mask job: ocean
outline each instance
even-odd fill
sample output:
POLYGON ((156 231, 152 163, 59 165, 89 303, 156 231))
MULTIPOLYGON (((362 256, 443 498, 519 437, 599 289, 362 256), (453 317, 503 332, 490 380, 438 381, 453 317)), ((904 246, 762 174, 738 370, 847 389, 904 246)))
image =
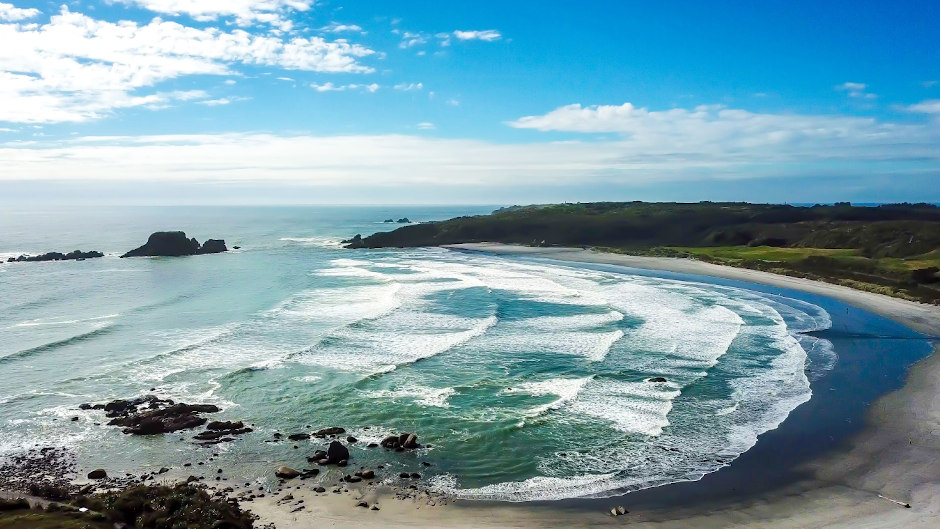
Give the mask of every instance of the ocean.
MULTIPOLYGON (((435 489, 465 499, 520 501, 608 496, 674 482, 693 481, 729 465, 756 444, 760 435, 775 430, 829 378, 845 351, 833 342, 845 305, 794 292, 672 274, 432 249, 345 250, 340 240, 398 227, 382 221, 405 217, 415 222, 486 213, 497 207, 191 207, 13 208, 0 212, 0 258, 51 251, 101 250, 106 257, 82 261, 0 264, 0 457, 31 447, 56 446, 72 449, 81 468, 137 473, 209 458, 239 481, 271 484, 273 469, 284 463, 299 468, 323 441, 274 442, 274 436, 339 425, 359 440, 350 446, 355 466, 385 465, 389 476, 419 470, 435 489), (107 424, 101 411, 78 409, 79 404, 150 395, 222 407, 212 419, 243 420, 254 432, 208 449, 192 442, 195 431, 152 437, 127 436, 107 424), (221 238, 239 249, 223 254, 175 258, 117 258, 159 230, 182 230, 196 239, 221 238), (392 453, 366 445, 401 431, 415 432, 428 447, 412 452, 392 453)), ((886 320, 852 309, 852 328, 915 335, 886 320)))

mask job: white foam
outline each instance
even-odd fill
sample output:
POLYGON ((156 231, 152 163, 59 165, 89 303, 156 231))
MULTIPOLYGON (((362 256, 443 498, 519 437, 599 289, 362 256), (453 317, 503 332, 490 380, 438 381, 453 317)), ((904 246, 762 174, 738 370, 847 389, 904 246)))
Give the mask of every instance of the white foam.
POLYGON ((512 394, 521 393, 538 396, 547 395, 557 395, 557 399, 549 403, 532 408, 525 414, 531 417, 540 415, 552 409, 559 409, 576 398, 583 388, 594 376, 570 379, 558 378, 536 382, 526 382, 504 391, 504 393, 512 394))
POLYGON ((65 325, 70 325, 79 323, 118 318, 120 314, 115 313, 101 316, 80 319, 58 320, 48 320, 38 319, 21 322, 15 325, 17 327, 52 326, 65 325))
POLYGON ((454 388, 435 388, 417 385, 406 385, 400 388, 387 390, 362 391, 362 393, 369 398, 382 399, 409 399, 422 406, 448 408, 448 399, 457 392, 454 388))
POLYGON ((590 474, 564 478, 556 477, 538 476, 522 481, 501 483, 470 489, 455 489, 456 479, 438 478, 430 482, 431 489, 439 492, 452 494, 457 497, 464 499, 510 501, 516 502, 538 500, 555 500, 580 496, 584 496, 612 489, 613 472, 606 474, 590 474))
POLYGON ((617 430, 627 433, 634 433, 649 436, 658 436, 669 423, 668 416, 673 406, 673 400, 681 394, 680 390, 673 385, 647 382, 629 382, 606 379, 595 379, 585 387, 578 397, 569 407, 571 412, 606 420, 617 430))

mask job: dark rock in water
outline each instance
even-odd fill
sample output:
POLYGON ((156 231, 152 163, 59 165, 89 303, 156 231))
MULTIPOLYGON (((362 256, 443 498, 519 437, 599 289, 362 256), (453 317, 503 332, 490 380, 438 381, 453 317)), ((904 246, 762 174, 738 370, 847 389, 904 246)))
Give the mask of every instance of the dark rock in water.
POLYGON ((410 478, 410 474, 406 472, 402 472, 401 474, 400 472, 400 478, 405 479, 406 479, 410 478))
POLYGON ((202 413, 214 413, 220 411, 218 407, 213 405, 193 405, 161 399, 151 395, 132 400, 116 400, 106 404, 103 408, 112 420, 107 423, 111 425, 124 427, 123 433, 139 435, 154 435, 202 426, 208 420, 198 415, 202 413))
POLYGON ((252 432, 253 428, 245 428, 243 421, 212 421, 206 426, 207 430, 193 437, 199 441, 204 441, 203 445, 216 444, 233 440, 230 436, 235 435, 240 435, 252 432))
POLYGON ((217 431, 226 430, 236 430, 241 429, 245 426, 242 421, 212 421, 206 425, 208 430, 213 430, 217 431))
POLYGON ((340 467, 345 467, 348 465, 348 461, 345 459, 343 459, 336 463, 337 466, 340 467))
POLYGON ((383 220, 384 223, 393 223, 395 222, 394 219, 390 218, 383 220))
POLYGON ((341 244, 348 244, 347 248, 356 248, 361 247, 362 243, 362 238, 361 234, 357 234, 349 239, 341 241, 341 244))
POLYGON ((188 239, 183 231, 172 231, 170 232, 156 232, 150 235, 146 244, 128 252, 121 256, 122 258, 131 257, 160 256, 187 256, 200 254, 219 253, 227 251, 224 241, 212 239, 207 240, 205 245, 200 245, 196 238, 188 239))
POLYGON ((346 432, 344 428, 340 427, 329 427, 316 431, 313 435, 319 438, 325 437, 329 435, 338 435, 342 434, 346 432))
POLYGON ((657 383, 663 383, 667 382, 667 379, 663 377, 652 377, 647 380, 648 382, 657 383))
POLYGON ((84 403, 79 405, 79 409, 84 410, 88 410, 92 409, 92 405, 87 403, 84 403))
POLYGON ((12 257, 8 258, 7 262, 40 262, 66 260, 84 260, 90 258, 99 258, 105 255, 98 251, 94 251, 84 252, 80 250, 75 250, 66 254, 58 252, 49 252, 44 254, 32 256, 26 255, 22 255, 18 257, 12 257))
POLYGON ((422 476, 418 473, 411 473, 410 476, 411 479, 420 479, 421 477, 422 476))
POLYGON ((88 479, 98 480, 103 479, 107 477, 107 472, 103 469, 95 469, 87 474, 88 479))
POLYGON ((348 436, 347 438, 347 442, 350 443, 354 443, 358 442, 358 439, 356 437, 352 436, 348 436))
POLYGON ((288 436, 288 440, 293 441, 306 440, 310 439, 310 435, 306 433, 298 433, 296 434, 292 434, 288 436))
POLYGON ((415 449, 422 447, 417 441, 417 435, 410 433, 400 433, 402 434, 388 436, 381 441, 381 446, 387 449, 399 451, 415 449))
POLYGON ((330 443, 327 452, 327 459, 332 463, 337 463, 341 461, 348 460, 350 456, 349 450, 344 445, 338 441, 334 441, 330 443))
POLYGON ((402 224, 410 224, 412 221, 406 217, 405 217, 397 220, 397 223, 402 224))
POLYGON ((290 467, 284 466, 280 466, 275 472, 275 476, 282 479, 292 479, 297 477, 301 475, 300 472, 290 467))
POLYGON ((224 240, 216 239, 208 239, 202 245, 197 252, 197 254, 203 254, 222 253, 228 251, 226 246, 224 240))
POLYGON ((373 479, 375 476, 375 472, 371 470, 365 470, 361 472, 361 477, 364 479, 373 479))

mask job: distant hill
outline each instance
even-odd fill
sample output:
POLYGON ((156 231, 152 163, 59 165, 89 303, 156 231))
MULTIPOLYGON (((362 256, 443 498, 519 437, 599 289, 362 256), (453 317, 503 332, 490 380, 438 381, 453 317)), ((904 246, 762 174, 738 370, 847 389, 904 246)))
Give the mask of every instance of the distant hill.
POLYGON ((690 203, 603 202, 509 207, 484 215, 411 225, 349 241, 352 248, 435 246, 468 242, 498 242, 540 246, 583 246, 637 254, 683 256, 840 282, 858 281, 907 291, 893 294, 934 302, 940 295, 934 287, 936 272, 929 270, 940 262, 940 208, 931 204, 894 204, 875 206, 854 206, 848 203, 808 206, 710 202, 690 203), (755 250, 761 248, 794 249, 774 254, 755 250), (810 249, 847 250, 842 252, 815 252, 810 249))

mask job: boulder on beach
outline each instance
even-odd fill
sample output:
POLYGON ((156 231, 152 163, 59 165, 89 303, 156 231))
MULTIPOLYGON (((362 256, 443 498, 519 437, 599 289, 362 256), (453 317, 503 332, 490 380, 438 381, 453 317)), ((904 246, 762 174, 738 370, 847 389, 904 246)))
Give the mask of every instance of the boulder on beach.
POLYGON ((124 258, 131 257, 174 256, 188 256, 200 254, 219 253, 227 251, 224 240, 210 239, 202 246, 195 238, 189 239, 183 231, 168 231, 166 232, 156 232, 150 235, 146 244, 128 252, 120 257, 124 258))
POLYGON ((107 477, 107 472, 103 469, 95 469, 87 474, 88 479, 98 480, 103 479, 107 477))
POLYGON ((302 473, 288 466, 280 466, 275 472, 275 476, 282 479, 292 479, 300 476, 302 473))

